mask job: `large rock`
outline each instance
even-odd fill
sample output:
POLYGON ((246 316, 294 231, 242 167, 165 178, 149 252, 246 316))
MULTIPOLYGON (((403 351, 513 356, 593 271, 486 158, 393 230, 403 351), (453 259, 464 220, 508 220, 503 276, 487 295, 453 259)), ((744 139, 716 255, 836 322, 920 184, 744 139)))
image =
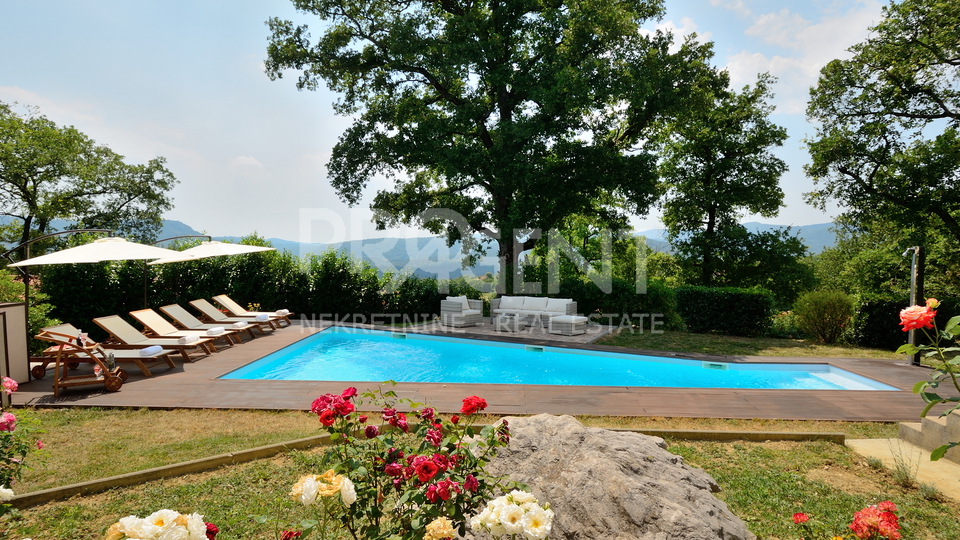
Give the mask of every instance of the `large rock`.
POLYGON ((539 501, 549 503, 555 514, 551 539, 648 540, 755 539, 742 520, 733 515, 724 503, 712 495, 721 489, 707 473, 684 464, 682 458, 666 451, 666 445, 662 439, 631 432, 619 432, 585 427, 571 416, 542 415, 526 418, 508 418, 511 435, 510 443, 487 467, 488 472, 497 475, 507 475, 513 480, 527 484, 539 501))

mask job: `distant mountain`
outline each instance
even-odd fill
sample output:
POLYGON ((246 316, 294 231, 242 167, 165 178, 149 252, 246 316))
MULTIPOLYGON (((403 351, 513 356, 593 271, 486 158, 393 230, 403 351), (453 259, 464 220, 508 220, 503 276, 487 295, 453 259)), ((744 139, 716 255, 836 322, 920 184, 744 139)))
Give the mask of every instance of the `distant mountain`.
MULTIPOLYGON (((791 234, 795 234, 801 238, 812 254, 816 254, 835 244, 836 240, 834 233, 830 230, 833 226, 832 222, 819 224, 790 227, 791 234)), ((651 229, 637 233, 646 237, 648 245, 659 251, 669 251, 669 248, 660 250, 653 246, 655 241, 661 244, 666 244, 666 229, 651 229)), ((767 224, 755 222, 745 222, 744 227, 749 231, 755 233, 786 229, 789 226, 767 224)))

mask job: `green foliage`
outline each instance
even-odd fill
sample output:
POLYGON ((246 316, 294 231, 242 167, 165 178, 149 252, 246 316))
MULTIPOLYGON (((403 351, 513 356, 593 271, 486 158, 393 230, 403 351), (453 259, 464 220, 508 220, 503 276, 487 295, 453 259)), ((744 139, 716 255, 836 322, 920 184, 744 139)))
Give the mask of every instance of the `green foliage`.
POLYGON ((802 260, 808 251, 801 239, 787 230, 767 231, 751 233, 738 223, 726 227, 711 238, 700 235, 674 241, 675 256, 682 271, 684 283, 702 285, 702 266, 699 261, 706 252, 711 253, 712 275, 710 281, 714 286, 742 288, 762 288, 773 292, 778 308, 786 310, 800 293, 813 287, 815 281, 813 270, 802 260))
POLYGON ((578 311, 588 316, 609 317, 605 322, 614 325, 621 324, 632 325, 643 324, 645 328, 650 329, 650 318, 640 318, 641 315, 663 314, 658 320, 657 330, 675 330, 683 328, 683 322, 678 313, 676 300, 672 289, 660 281, 649 281, 645 294, 637 294, 635 282, 614 278, 612 282, 612 290, 610 294, 604 293, 597 285, 585 278, 564 280, 556 297, 570 298, 577 302, 578 311))
POLYGON ((661 0, 608 3, 564 1, 549 3, 509 0, 493 3, 410 3, 396 9, 377 0, 325 0, 297 3, 301 11, 319 16, 319 39, 308 39, 309 27, 273 17, 268 22, 271 34, 265 71, 275 80, 291 69, 299 75, 298 88, 315 90, 323 82, 341 96, 334 109, 353 121, 334 148, 328 168, 332 184, 345 203, 356 204, 374 176, 391 175, 394 188, 377 192, 372 205, 381 228, 403 223, 424 227, 436 234, 445 232, 449 241, 470 240, 476 230, 492 241, 499 238, 499 255, 506 259, 504 274, 512 277, 519 251, 534 248, 538 238, 525 239, 518 250, 513 246, 529 229, 551 230, 572 214, 591 215, 612 224, 625 221, 627 212, 644 212, 658 197, 654 155, 641 147, 657 121, 696 109, 703 87, 716 86, 719 78, 708 64, 713 50, 691 38, 676 46, 667 32, 643 32, 640 27, 664 14, 661 0))
POLYGON ((768 337, 786 339, 800 339, 805 335, 800 326, 799 320, 796 314, 792 311, 783 311, 773 315, 771 319, 771 323, 766 335, 768 337))
POLYGON ((907 334, 900 329, 899 311, 908 306, 908 299, 906 295, 894 298, 887 296, 872 295, 861 297, 857 305, 854 317, 853 339, 859 346, 881 348, 893 350, 906 342, 907 334))
POLYGON ((769 122, 768 117, 773 108, 765 102, 772 96, 768 86, 775 80, 768 75, 760 75, 755 88, 746 87, 741 94, 725 88, 712 94, 710 105, 665 124, 657 139, 662 149, 660 172, 666 187, 663 220, 672 242, 682 240, 692 249, 679 250, 687 265, 696 268, 695 277, 688 282, 706 286, 731 284, 715 277, 724 272, 722 262, 723 238, 730 236, 725 229, 740 227, 738 220, 742 213, 747 212, 769 217, 775 216, 784 199, 778 180, 787 167, 783 161, 771 153, 770 148, 782 145, 787 136, 785 129, 769 122))
POLYGON ((835 291, 813 291, 802 295, 794 304, 794 312, 799 320, 799 324, 804 333, 813 337, 819 342, 829 344, 837 342, 848 326, 853 315, 853 301, 846 293, 835 291))
POLYGON ((850 48, 852 58, 832 61, 823 68, 807 109, 808 118, 818 126, 816 135, 807 143, 813 162, 805 170, 819 188, 808 195, 810 202, 822 208, 835 199, 854 219, 867 221, 879 218, 898 225, 910 226, 922 216, 931 216, 955 244, 960 238, 960 194, 957 171, 960 167, 960 135, 957 130, 960 113, 960 74, 956 62, 958 52, 955 28, 960 27, 960 3, 940 0, 906 0, 885 6, 883 20, 872 28, 868 39, 850 48))
MULTIPOLYGON (((28 317, 28 330, 31 335, 35 335, 44 327, 55 325, 61 322, 49 315, 54 308, 48 301, 48 296, 39 289, 38 284, 34 283, 30 289, 31 300, 28 317)), ((22 282, 16 281, 14 277, 7 269, 0 270, 0 302, 7 303, 16 303, 23 302, 24 287, 22 282)), ((28 345, 31 354, 39 354, 45 347, 42 343, 31 340, 28 345)))
POLYGON ((167 194, 177 182, 172 173, 164 167, 164 158, 156 158, 143 165, 126 164, 121 156, 95 142, 72 127, 60 127, 31 108, 21 116, 0 101, 0 214, 16 219, 0 229, 0 238, 9 243, 20 244, 30 239, 51 232, 49 226, 52 219, 72 220, 80 228, 108 228, 119 234, 139 240, 154 239, 161 226, 163 212, 173 207, 167 194))
POLYGON ((683 286, 676 289, 676 298, 679 312, 689 330, 698 333, 715 332, 740 336, 763 335, 769 327, 774 305, 774 299, 771 292, 761 289, 721 288, 691 286, 683 286))

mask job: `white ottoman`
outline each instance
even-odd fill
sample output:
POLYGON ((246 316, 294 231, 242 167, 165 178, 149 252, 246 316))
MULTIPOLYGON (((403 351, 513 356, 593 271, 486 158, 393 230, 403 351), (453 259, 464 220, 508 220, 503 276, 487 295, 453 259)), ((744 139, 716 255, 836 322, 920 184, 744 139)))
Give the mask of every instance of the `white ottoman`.
POLYGON ((550 317, 549 322, 548 332, 552 334, 558 334, 570 336, 586 333, 586 323, 589 321, 587 317, 571 315, 559 315, 550 317))

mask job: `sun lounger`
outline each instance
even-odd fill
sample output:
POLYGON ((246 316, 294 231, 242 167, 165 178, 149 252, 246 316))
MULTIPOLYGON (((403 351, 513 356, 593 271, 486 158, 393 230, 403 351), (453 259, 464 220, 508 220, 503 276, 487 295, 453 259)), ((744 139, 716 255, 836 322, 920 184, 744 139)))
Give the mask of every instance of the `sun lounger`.
POLYGON ((199 299, 188 302, 202 314, 202 318, 208 322, 225 324, 229 323, 244 322, 258 325, 262 332, 267 329, 273 330, 277 329, 276 317, 271 318, 267 317, 266 320, 258 321, 256 317, 229 317, 220 311, 209 302, 203 299, 199 299))
POLYGON ((225 327, 232 330, 237 330, 237 338, 240 339, 239 337, 242 332, 248 332, 250 339, 255 339, 254 329, 260 329, 259 325, 244 322, 230 323, 204 323, 194 316, 184 308, 177 304, 160 307, 160 310, 173 319, 175 323, 184 329, 191 330, 206 330, 219 327, 225 327))
POLYGON ((235 338, 236 330, 229 330, 224 327, 220 327, 220 332, 213 334, 205 330, 184 330, 178 329, 172 324, 160 315, 151 309, 146 309, 130 312, 130 315, 143 324, 146 330, 144 334, 149 337, 166 338, 178 338, 192 336, 211 338, 210 346, 217 350, 212 343, 218 339, 223 339, 230 345, 236 345, 235 338))
POLYGON ((96 324, 112 335, 112 341, 107 345, 111 348, 138 349, 154 345, 158 345, 164 348, 177 350, 183 357, 185 361, 194 362, 189 354, 198 352, 204 355, 213 353, 210 347, 211 340, 207 338, 200 338, 189 343, 181 343, 179 338, 149 338, 117 315, 93 319, 96 324))
POLYGON ((291 313, 287 310, 280 310, 275 312, 251 311, 247 310, 224 294, 222 295, 214 296, 213 299, 215 301, 228 311, 229 315, 237 317, 262 315, 275 316, 280 320, 285 322, 287 326, 291 325, 290 317, 291 313))
MULTIPOLYGON (((153 377, 148 367, 164 364, 171 368, 176 366, 171 356, 176 350, 162 349, 156 353, 145 355, 140 350, 130 349, 117 349, 90 341, 85 348, 81 348, 76 345, 76 339, 80 331, 71 324, 62 324, 55 326, 43 328, 38 338, 55 344, 44 351, 44 359, 49 358, 52 363, 58 355, 62 357, 69 368, 73 368, 82 362, 89 362, 90 355, 97 356, 103 361, 108 354, 113 354, 117 363, 131 363, 137 366, 145 377, 153 377), (74 359, 61 356, 64 349, 73 352, 74 359)), ((30 374, 36 379, 42 379, 46 373, 47 361, 40 365, 33 366, 30 374)))

